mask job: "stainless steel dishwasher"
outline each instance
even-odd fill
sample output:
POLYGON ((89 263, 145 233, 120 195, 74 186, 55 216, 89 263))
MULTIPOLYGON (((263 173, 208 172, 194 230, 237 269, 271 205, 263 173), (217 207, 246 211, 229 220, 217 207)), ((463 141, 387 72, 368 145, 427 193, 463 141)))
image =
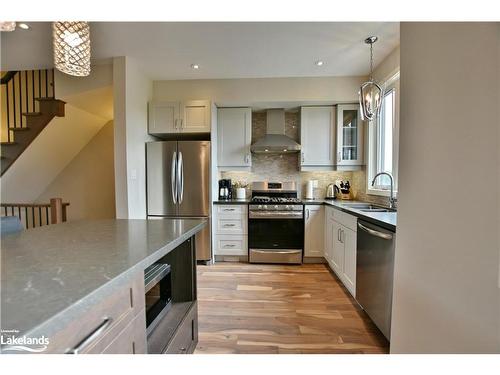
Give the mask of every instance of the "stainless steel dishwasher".
POLYGON ((380 227, 358 219, 357 244, 356 289, 356 299, 361 306, 388 340, 390 340, 393 285, 394 253, 395 233, 380 227))

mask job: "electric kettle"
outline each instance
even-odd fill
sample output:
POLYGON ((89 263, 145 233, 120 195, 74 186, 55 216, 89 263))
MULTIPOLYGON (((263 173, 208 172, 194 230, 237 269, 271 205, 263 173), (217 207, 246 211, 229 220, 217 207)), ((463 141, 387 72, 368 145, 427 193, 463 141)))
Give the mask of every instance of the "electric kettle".
POLYGON ((325 199, 336 199, 337 197, 337 193, 341 192, 340 191, 337 185, 333 184, 329 184, 326 190, 326 194, 325 199))

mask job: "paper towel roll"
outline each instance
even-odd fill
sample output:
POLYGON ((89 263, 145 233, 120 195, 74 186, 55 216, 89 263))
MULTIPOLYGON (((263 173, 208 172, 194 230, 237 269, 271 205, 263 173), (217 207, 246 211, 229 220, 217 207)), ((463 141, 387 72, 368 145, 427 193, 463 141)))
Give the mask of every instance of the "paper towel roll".
POLYGON ((306 193, 305 198, 308 199, 312 199, 314 198, 313 193, 314 184, 314 180, 308 180, 306 184, 306 193))

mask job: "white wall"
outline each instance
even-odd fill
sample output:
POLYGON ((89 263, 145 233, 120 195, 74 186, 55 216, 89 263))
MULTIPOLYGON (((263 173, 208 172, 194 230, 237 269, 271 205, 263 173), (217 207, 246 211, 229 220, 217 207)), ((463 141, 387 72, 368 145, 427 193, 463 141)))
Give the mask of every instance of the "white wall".
POLYGON ((500 352, 499 325, 500 321, 498 277, 499 267, 499 168, 498 67, 500 62, 497 49, 499 45, 498 25, 481 23, 401 23, 401 117, 399 181, 400 191, 396 248, 391 353, 475 353, 500 352))
POLYGON ((65 104, 65 117, 55 117, 49 123, 24 151, 14 163, 1 178, 2 202, 23 203, 30 203, 35 201, 54 179, 59 174, 106 123, 104 119, 77 108, 69 104, 65 104))
POLYGON ((55 197, 63 197, 65 202, 71 202, 67 212, 68 220, 114 218, 115 213, 113 150, 113 122, 111 121, 104 126, 61 172, 51 183, 43 193, 37 198, 37 202, 46 203, 55 197))
POLYGON ((376 81, 382 82, 389 78, 394 74, 400 69, 400 46, 397 46, 379 65, 375 67, 373 75, 376 81))
POLYGON ((153 139, 147 133, 147 103, 152 97, 152 82, 141 71, 135 60, 128 57, 116 57, 114 61, 113 85, 114 89, 115 159, 115 179, 116 213, 117 218, 146 218, 146 180, 145 157, 145 142, 153 139))
POLYGON ((182 80, 162 81, 154 81, 153 86, 153 94, 154 100, 163 100, 167 101, 191 99, 210 99, 219 106, 254 106, 265 105, 269 103, 294 103, 301 104, 325 102, 329 103, 336 102, 357 102, 359 85, 364 81, 365 77, 308 77, 306 78, 269 78, 247 79, 182 80))

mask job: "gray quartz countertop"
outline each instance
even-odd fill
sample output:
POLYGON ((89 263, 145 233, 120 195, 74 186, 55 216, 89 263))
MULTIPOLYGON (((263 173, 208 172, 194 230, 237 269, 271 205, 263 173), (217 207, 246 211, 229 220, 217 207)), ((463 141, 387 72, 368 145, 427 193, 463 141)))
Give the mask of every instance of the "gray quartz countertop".
POLYGON ((368 203, 370 202, 354 201, 333 200, 323 199, 317 199, 315 200, 303 200, 303 204, 308 205, 319 205, 323 204, 325 205, 332 206, 345 212, 354 215, 360 219, 365 220, 374 224, 379 225, 387 229, 396 232, 397 212, 369 212, 361 211, 357 209, 350 207, 351 204, 362 203, 368 203))
POLYGON ((41 227, 2 237, 1 250, 1 303, 2 329, 18 330, 21 334, 31 332, 64 311, 74 307, 91 294, 95 295, 115 280, 145 269, 199 231, 206 225, 206 219, 166 219, 162 220, 107 220, 75 221, 41 227))
POLYGON ((212 203, 217 204, 225 205, 230 204, 246 204, 250 203, 251 199, 252 198, 248 198, 244 199, 239 199, 221 200, 216 200, 212 203))

